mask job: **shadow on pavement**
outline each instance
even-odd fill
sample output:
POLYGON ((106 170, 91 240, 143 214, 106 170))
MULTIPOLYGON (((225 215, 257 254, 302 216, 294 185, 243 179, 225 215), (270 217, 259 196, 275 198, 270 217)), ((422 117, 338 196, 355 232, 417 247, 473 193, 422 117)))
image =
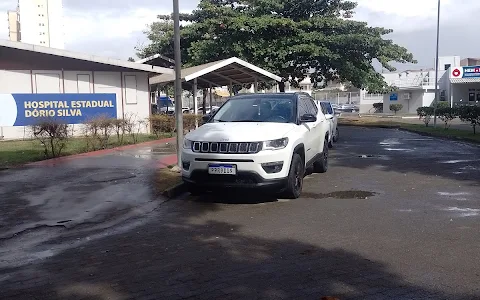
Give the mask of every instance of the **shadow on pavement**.
POLYGON ((243 232, 241 227, 228 222, 207 220, 199 222, 198 218, 221 209, 218 205, 178 201, 177 206, 171 204, 173 211, 154 221, 126 232, 101 238, 51 257, 40 264, 21 269, 9 278, 6 270, 0 270, 0 285, 4 299, 168 299, 319 299, 324 296, 335 296, 341 299, 415 299, 428 296, 434 299, 465 299, 473 295, 447 294, 422 286, 413 285, 388 269, 385 264, 367 259, 355 253, 335 248, 324 248, 300 242, 295 239, 280 239, 260 237, 243 232), (183 205, 185 209, 179 209, 178 205, 183 205))

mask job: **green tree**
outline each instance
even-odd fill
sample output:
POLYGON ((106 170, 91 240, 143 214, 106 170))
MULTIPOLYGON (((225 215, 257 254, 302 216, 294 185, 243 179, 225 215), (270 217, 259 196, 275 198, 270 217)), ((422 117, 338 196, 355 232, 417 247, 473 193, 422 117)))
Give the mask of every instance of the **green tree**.
MULTIPOLYGON (((351 18, 358 3, 345 0, 329 0, 321 1, 299 0, 201 0, 198 8, 191 13, 181 15, 181 20, 185 22, 181 29, 182 60, 183 66, 192 66, 235 56, 273 72, 284 78, 292 77, 292 84, 296 85, 312 70, 311 79, 314 87, 323 86, 327 81, 336 80, 349 83, 358 88, 365 88, 371 92, 382 92, 390 89, 384 81, 382 75, 375 71, 372 62, 376 60, 387 70, 394 71, 391 61, 416 63, 412 55, 406 49, 383 37, 392 30, 376 27, 370 27, 364 22, 355 21, 351 18)), ((145 57, 157 53, 173 58, 173 23, 170 16, 159 16, 157 21, 150 25, 146 33, 151 43, 147 46, 138 50, 138 57, 145 57)))
POLYGON ((394 112, 395 114, 396 115, 399 110, 400 112, 403 108, 403 105, 401 104, 390 104, 390 107, 389 105, 390 110, 394 112))

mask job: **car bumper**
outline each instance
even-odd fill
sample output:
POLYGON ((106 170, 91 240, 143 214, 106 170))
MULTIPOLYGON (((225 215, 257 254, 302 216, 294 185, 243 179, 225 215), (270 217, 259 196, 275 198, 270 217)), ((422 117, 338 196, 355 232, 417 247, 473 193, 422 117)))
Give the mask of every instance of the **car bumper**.
POLYGON ((248 188, 277 187, 285 184, 290 164, 291 149, 286 149, 271 151, 264 151, 254 154, 232 154, 210 153, 195 153, 190 150, 186 150, 182 151, 182 176, 185 182, 205 186, 243 187, 248 188), (236 165, 237 175, 213 175, 208 173, 209 164, 219 164, 236 165), (281 170, 277 172, 267 172, 264 164, 274 164, 281 163, 281 170))
POLYGON ((254 172, 238 172, 237 175, 214 175, 208 174, 208 171, 198 170, 192 172, 191 176, 189 177, 182 176, 183 181, 188 185, 206 188, 233 188, 250 189, 273 190, 281 191, 286 186, 287 178, 267 179, 262 178, 262 177, 254 172))

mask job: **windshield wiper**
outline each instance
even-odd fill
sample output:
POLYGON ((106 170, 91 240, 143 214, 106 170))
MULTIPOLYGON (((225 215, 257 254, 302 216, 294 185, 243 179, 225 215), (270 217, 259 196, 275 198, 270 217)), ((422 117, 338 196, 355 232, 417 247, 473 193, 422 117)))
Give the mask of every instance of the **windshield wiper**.
POLYGON ((239 120, 229 121, 232 122, 264 122, 259 120, 243 119, 245 120, 239 120))

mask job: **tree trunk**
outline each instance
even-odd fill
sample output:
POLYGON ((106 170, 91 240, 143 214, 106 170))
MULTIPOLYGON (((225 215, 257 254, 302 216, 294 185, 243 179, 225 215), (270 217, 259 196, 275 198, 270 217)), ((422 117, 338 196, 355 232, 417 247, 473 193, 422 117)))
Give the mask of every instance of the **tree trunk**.
POLYGON ((285 93, 285 82, 281 81, 283 82, 279 82, 278 84, 279 90, 281 93, 285 93))

